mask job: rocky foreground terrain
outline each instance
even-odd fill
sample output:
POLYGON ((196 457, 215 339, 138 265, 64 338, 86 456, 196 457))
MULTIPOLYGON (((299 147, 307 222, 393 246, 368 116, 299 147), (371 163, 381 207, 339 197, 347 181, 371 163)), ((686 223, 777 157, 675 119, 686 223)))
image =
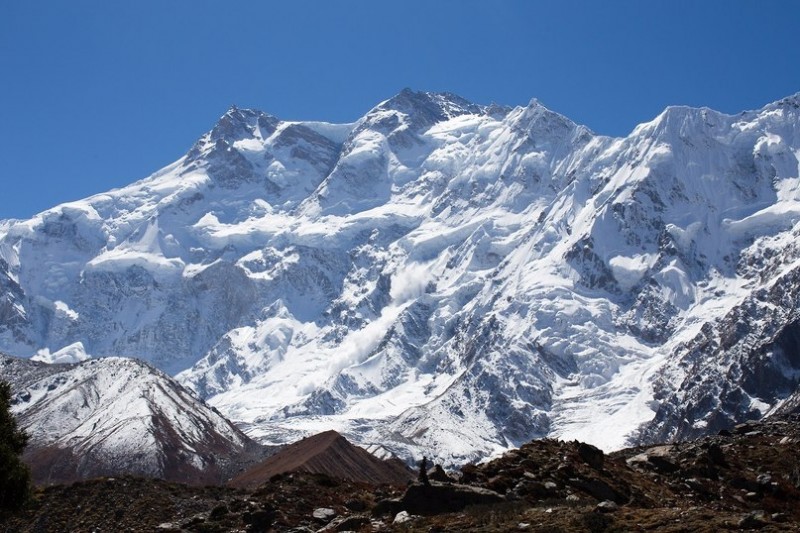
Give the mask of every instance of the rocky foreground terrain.
POLYGON ((181 531, 204 532, 243 531, 570 531, 719 531, 732 530, 799 531, 800 523, 800 415, 790 414, 759 422, 749 422, 696 441, 627 449, 607 455, 590 445, 549 439, 534 441, 483 465, 467 465, 448 475, 436 467, 428 471, 429 486, 416 482, 407 486, 377 485, 337 479, 323 473, 300 472, 277 474, 254 489, 215 486, 197 487, 133 477, 107 478, 37 489, 31 505, 18 515, 4 518, 2 531, 181 531))

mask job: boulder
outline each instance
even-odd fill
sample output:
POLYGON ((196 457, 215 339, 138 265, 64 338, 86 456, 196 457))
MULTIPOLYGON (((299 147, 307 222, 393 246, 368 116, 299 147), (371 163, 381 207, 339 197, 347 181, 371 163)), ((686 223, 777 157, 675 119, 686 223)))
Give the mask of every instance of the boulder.
POLYGON ((243 522, 248 525, 248 531, 266 531, 270 529, 276 516, 276 512, 270 508, 265 510, 258 510, 251 512, 245 512, 242 516, 243 522))
POLYGON ((711 463, 716 465, 723 466, 727 466, 726 462, 722 448, 719 444, 711 443, 708 447, 706 451, 709 459, 711 463))
POLYGON ((620 504, 626 503, 629 498, 603 480, 590 478, 575 478, 568 481, 569 485, 584 492, 599 501, 610 500, 620 504))
POLYGON ((592 445, 584 443, 579 443, 577 448, 578 454, 582 461, 591 467, 597 470, 602 470, 604 465, 604 452, 596 447, 592 445))
POLYGON ((754 513, 751 513, 742 518, 737 525, 741 529, 760 529, 765 527, 769 524, 762 519, 762 515, 754 513))
POLYGON ((619 505, 613 501, 609 500, 605 500, 597 504, 596 509, 597 511, 605 513, 615 512, 619 509, 619 505))
POLYGON ((371 523, 369 517, 361 515, 356 515, 352 516, 338 518, 332 521, 326 526, 318 531, 321 532, 333 532, 358 531, 365 526, 371 523))
POLYGON ((326 523, 333 519, 336 515, 336 513, 333 509, 327 508, 318 508, 313 511, 312 515, 314 519, 320 522, 326 523))
POLYGON ((471 505, 481 505, 494 504, 506 501, 504 497, 496 492, 486 489, 464 485, 452 484, 444 484, 433 482, 429 485, 414 484, 409 486, 398 502, 399 508, 412 514, 421 515, 433 515, 452 512, 458 512, 471 505))
POLYGON ((354 499, 349 500, 345 502, 345 506, 351 511, 358 512, 362 512, 368 509, 367 503, 360 499, 354 499))
POLYGON ((436 481, 444 483, 451 483, 456 481, 448 475, 440 464, 436 464, 433 468, 428 471, 428 479, 431 481, 436 481))

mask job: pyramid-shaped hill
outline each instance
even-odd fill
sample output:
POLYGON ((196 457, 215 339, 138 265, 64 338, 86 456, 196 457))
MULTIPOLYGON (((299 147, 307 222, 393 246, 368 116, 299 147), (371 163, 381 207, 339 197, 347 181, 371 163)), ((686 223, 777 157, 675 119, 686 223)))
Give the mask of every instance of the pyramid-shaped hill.
POLYGON ((405 484, 415 476, 400 460, 381 460, 362 448, 353 445, 336 431, 330 430, 301 440, 285 447, 275 454, 229 481, 230 485, 238 487, 256 487, 266 482, 275 475, 292 472, 301 472, 313 474, 322 474, 339 479, 374 484, 405 484))

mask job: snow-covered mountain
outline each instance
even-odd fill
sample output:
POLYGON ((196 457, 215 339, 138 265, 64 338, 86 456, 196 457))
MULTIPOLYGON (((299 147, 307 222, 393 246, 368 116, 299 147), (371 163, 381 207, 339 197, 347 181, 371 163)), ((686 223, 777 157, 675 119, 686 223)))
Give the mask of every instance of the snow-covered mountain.
POLYGON ((800 377, 797 337, 800 246, 800 94, 733 117, 707 109, 671 107, 624 138, 602 137, 533 101, 526 107, 479 106, 453 95, 402 91, 350 125, 284 121, 261 112, 233 108, 178 161, 139 183, 59 206, 26 221, 0 222, 0 348, 17 355, 49 358, 114 355, 142 358, 172 374, 262 442, 280 443, 333 427, 361 445, 385 448, 406 457, 423 453, 450 464, 490 454, 541 436, 575 437, 611 449, 640 439, 684 437, 768 412, 796 390, 800 377))
POLYGON ((30 439, 24 455, 37 483, 60 483, 104 475, 134 474, 192 483, 209 483, 225 481, 241 469, 261 459, 266 452, 212 408, 206 405, 172 379, 141 361, 125 358, 94 359, 78 364, 47 364, 0 355, 0 368, 3 378, 11 382, 14 393, 12 410, 30 439))

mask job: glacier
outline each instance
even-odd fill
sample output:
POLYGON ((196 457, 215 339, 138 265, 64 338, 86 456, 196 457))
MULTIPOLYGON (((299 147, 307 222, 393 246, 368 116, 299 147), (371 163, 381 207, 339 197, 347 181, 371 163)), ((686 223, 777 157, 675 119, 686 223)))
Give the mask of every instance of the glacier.
POLYGON ((132 185, 55 207, 26 220, 0 221, 0 351, 37 358, 122 356, 142 359, 172 375, 262 443, 279 444, 332 428, 359 444, 410 459, 424 454, 447 466, 480 459, 544 436, 587 441, 608 450, 640 442, 696 436, 777 409, 800 384, 799 317, 800 269, 800 94, 731 116, 705 108, 670 107, 623 138, 601 136, 532 100, 527 106, 478 105, 451 94, 403 90, 351 124, 286 121, 259 111, 233 107, 175 163, 132 185))

